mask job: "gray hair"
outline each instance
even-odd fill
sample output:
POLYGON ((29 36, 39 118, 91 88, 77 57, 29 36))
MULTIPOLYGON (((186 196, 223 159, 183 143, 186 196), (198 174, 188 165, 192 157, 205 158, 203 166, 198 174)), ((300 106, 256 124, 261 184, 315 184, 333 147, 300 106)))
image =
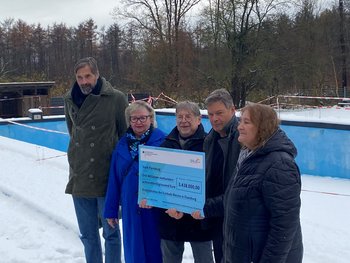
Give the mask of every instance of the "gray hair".
POLYGON ((223 89, 217 89, 215 90, 211 93, 209 95, 205 100, 206 107, 207 106, 216 102, 222 102, 225 106, 228 109, 235 105, 233 103, 232 97, 228 91, 226 89, 222 88, 223 89))
POLYGON ((151 122, 153 125, 153 127, 156 127, 155 112, 151 105, 144 101, 138 100, 129 105, 125 110, 125 117, 128 128, 130 125, 130 117, 133 112, 140 109, 146 109, 149 113, 150 119, 151 117, 151 122))
POLYGON ((99 70, 98 68, 96 59, 95 59, 92 57, 86 57, 81 59, 75 64, 74 69, 75 74, 76 74, 78 70, 86 66, 90 66, 89 67, 94 75, 99 75, 99 70))
POLYGON ((176 114, 181 110, 186 110, 192 112, 197 118, 197 116, 201 116, 200 109, 197 103, 196 103, 189 101, 183 101, 176 104, 176 114))

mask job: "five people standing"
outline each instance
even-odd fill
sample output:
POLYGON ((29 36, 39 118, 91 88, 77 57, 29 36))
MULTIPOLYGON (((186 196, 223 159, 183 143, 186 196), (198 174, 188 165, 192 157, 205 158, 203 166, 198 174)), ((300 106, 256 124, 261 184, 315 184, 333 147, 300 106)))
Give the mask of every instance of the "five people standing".
POLYGON ((277 115, 271 107, 258 104, 249 105, 242 109, 240 123, 235 115, 235 110, 230 93, 224 89, 215 90, 205 100, 212 129, 207 136, 201 123, 201 116, 198 104, 187 101, 176 104, 176 125, 167 137, 163 132, 155 127, 155 112, 147 102, 137 101, 128 106, 126 96, 111 86, 99 73, 95 59, 88 57, 78 61, 74 68, 76 81, 64 98, 66 120, 70 138, 68 151, 69 177, 66 192, 72 196, 87 263, 121 263, 121 244, 119 228, 119 218, 123 218, 123 242, 125 263, 182 263, 185 242, 190 242, 195 263, 213 263, 212 246, 216 263, 237 262, 243 263, 260 262, 302 263, 303 249, 300 222, 300 199, 301 183, 299 169, 295 162, 296 147, 279 127, 277 115), (203 209, 204 215, 195 210, 190 216, 174 209, 165 210, 148 207, 145 202, 138 205, 138 145, 158 146, 193 151, 204 151, 206 156, 206 201, 203 209), (105 260, 103 260, 99 229, 102 225, 105 242, 105 260))

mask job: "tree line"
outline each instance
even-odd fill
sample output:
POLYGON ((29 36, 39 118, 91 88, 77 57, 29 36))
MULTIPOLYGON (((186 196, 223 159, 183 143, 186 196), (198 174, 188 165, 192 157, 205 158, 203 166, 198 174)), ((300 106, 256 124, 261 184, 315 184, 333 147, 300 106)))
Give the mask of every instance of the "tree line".
POLYGON ((40 24, 29 24, 21 20, 7 19, 0 22, 0 82, 55 80, 56 88, 52 90, 52 96, 59 96, 69 89, 74 80, 73 68, 76 61, 81 57, 92 56, 98 60, 101 75, 125 93, 149 93, 157 96, 162 92, 176 100, 190 99, 196 101, 203 101, 210 91, 219 88, 225 88, 230 91, 237 107, 244 106, 247 100, 258 101, 267 97, 281 94, 347 97, 349 90, 347 84, 347 72, 349 67, 350 3, 339 0, 339 4, 325 8, 320 8, 315 1, 304 0, 298 5, 278 0, 210 0, 206 3, 195 0, 123 0, 125 5, 113 10, 115 21, 124 21, 105 27, 98 28, 93 19, 86 20, 74 27, 69 27, 63 23, 50 25, 45 28, 40 24), (201 8, 195 19, 191 19, 190 13, 200 4, 201 8))

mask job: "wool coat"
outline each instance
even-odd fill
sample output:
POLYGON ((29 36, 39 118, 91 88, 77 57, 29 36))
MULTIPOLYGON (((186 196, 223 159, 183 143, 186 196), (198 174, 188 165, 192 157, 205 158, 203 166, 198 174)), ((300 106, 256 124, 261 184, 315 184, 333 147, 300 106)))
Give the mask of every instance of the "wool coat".
MULTIPOLYGON (((160 247, 160 239, 158 231, 158 209, 154 208, 148 209, 139 208, 137 201, 138 200, 139 161, 133 160, 130 153, 126 136, 123 136, 117 146, 113 153, 108 186, 105 202, 104 218, 118 218, 119 203, 121 206, 124 255, 126 263, 161 263, 162 259, 160 247)), ((154 128, 150 137, 144 145, 153 146, 160 146, 166 136, 160 129, 154 128)))
POLYGON ((225 194, 224 201, 224 209, 225 213, 224 222, 224 263, 302 263, 303 248, 300 221, 300 210, 301 202, 300 198, 301 186, 300 172, 294 160, 297 151, 294 145, 282 130, 278 129, 274 134, 265 144, 243 160, 240 164, 238 169, 225 194))
POLYGON ((112 87, 113 86, 102 77, 102 85, 100 93, 96 95, 91 93, 87 96, 80 108, 74 103, 72 96, 73 89, 79 88, 76 82, 72 89, 64 96, 66 121, 70 139, 67 153, 69 165, 69 179, 65 192, 76 197, 101 197, 105 196, 108 179, 111 156, 113 150, 120 137, 126 132, 126 124, 124 112, 128 104, 125 95, 112 87))

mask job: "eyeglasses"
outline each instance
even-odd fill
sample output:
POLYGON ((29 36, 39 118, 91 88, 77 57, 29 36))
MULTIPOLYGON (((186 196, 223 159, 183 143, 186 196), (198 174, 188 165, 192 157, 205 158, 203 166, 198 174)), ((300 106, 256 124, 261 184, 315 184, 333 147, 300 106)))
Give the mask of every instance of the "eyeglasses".
POLYGON ((193 116, 191 115, 176 115, 176 119, 178 122, 182 121, 191 122, 193 120, 193 116))
POLYGON ((137 123, 139 121, 142 123, 146 122, 149 117, 152 117, 148 115, 145 116, 142 116, 138 117, 134 116, 130 116, 130 122, 133 123, 137 123))

